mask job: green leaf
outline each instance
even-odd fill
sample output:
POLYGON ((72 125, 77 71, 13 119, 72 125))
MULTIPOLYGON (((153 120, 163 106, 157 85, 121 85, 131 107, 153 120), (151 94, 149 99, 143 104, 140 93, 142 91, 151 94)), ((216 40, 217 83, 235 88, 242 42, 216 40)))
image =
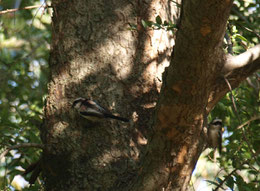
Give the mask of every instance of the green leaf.
POLYGON ((248 40, 246 38, 239 34, 235 34, 234 36, 233 34, 233 38, 242 40, 243 41, 248 42, 248 40))
POLYGON ((204 180, 207 182, 216 186, 220 185, 216 182, 209 180, 204 180))
POLYGON ((167 30, 174 30, 172 29, 176 28, 176 25, 174 24, 170 24, 172 25, 167 26, 167 30))
POLYGON ((141 20, 141 22, 144 28, 147 28, 152 26, 152 22, 150 21, 141 20))
POLYGON ((158 15, 156 18, 156 23, 160 25, 162 24, 162 21, 160 16, 158 15))
POLYGON ((233 177, 231 176, 229 176, 226 181, 226 185, 232 190, 234 189, 234 182, 235 184, 233 177))
POLYGON ((137 26, 138 25, 129 23, 130 28, 128 29, 133 30, 137 30, 137 26))
POLYGON ((166 26, 168 26, 170 24, 166 21, 164 21, 163 25, 166 26))
POLYGON ((153 23, 153 26, 157 27, 157 29, 161 29, 161 25, 157 23, 153 23))

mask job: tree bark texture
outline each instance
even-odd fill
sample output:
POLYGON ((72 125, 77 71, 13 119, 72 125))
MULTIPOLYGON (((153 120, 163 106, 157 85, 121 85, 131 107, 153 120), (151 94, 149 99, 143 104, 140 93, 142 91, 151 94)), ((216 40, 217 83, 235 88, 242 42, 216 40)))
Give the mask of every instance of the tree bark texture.
POLYGON ((46 190, 121 190, 127 188, 128 182, 134 178, 139 168, 139 162, 151 131, 152 117, 162 83, 162 73, 169 62, 174 42, 170 32, 159 30, 144 30, 141 24, 141 20, 154 20, 158 14, 164 20, 172 19, 178 11, 175 5, 166 1, 135 1, 119 0, 109 1, 105 0, 89 1, 78 0, 66 1, 57 1, 52 1, 53 17, 52 48, 50 58, 50 65, 51 75, 48 87, 49 93, 45 109, 45 126, 42 130, 42 140, 47 146, 43 158, 46 190), (89 123, 70 108, 72 103, 76 97, 86 97, 94 100, 114 113, 131 119, 130 123, 118 122, 114 120, 103 120, 98 123, 89 123), (131 31, 129 23, 137 25, 137 30, 131 31))
POLYGON ((141 1, 117 0, 109 1, 101 0, 93 1, 73 0, 69 1, 53 0, 53 38, 50 59, 50 67, 51 73, 49 85, 49 93, 45 109, 45 125, 41 132, 42 139, 46 146, 43 157, 46 190, 138 190, 142 191, 167 190, 186 190, 193 170, 206 141, 204 130, 207 125, 207 116, 219 99, 229 91, 225 79, 229 80, 230 76, 236 79, 230 83, 234 88, 244 79, 259 67, 259 55, 254 57, 246 55, 250 61, 244 65, 229 70, 232 63, 237 61, 235 57, 227 57, 222 49, 222 44, 228 17, 233 1, 206 1, 208 0, 192 1, 183 0, 181 9, 170 1, 159 1, 153 0, 141 1), (92 123, 80 117, 70 106, 76 97, 86 97, 96 101, 116 114, 132 119, 130 123, 125 123, 112 120, 102 120, 98 123, 92 123), (180 15, 173 55, 172 50, 174 43, 172 33, 162 30, 146 30, 142 27, 141 20, 154 20, 157 15, 168 21, 176 18, 180 15), (128 30, 131 24, 136 24, 136 30, 128 30))
POLYGON ((210 93, 215 90, 211 89, 216 83, 216 79, 220 78, 220 72, 223 66, 224 60, 224 53, 222 49, 222 44, 225 31, 226 23, 232 3, 231 1, 199 1, 195 2, 187 1, 183 1, 179 29, 177 34, 173 57, 170 65, 164 74, 162 90, 156 112, 156 121, 154 126, 155 132, 148 146, 148 152, 141 176, 145 178, 139 180, 133 190, 161 190, 163 187, 166 190, 187 190, 191 175, 199 156, 203 149, 206 137, 202 128, 207 126, 207 106, 210 93))

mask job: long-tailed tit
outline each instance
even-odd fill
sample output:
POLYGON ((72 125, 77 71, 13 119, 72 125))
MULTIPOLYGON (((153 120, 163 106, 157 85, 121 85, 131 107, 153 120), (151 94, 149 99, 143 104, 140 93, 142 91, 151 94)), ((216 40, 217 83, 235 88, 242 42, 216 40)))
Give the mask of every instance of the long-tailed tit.
POLYGON ((208 133, 207 131, 208 137, 208 146, 214 149, 218 148, 219 149, 219 153, 221 154, 222 146, 222 120, 220 119, 215 119, 209 124, 208 129, 208 133))
POLYGON ((95 102, 91 100, 84 98, 78 98, 74 100, 72 107, 75 108, 80 115, 85 118, 92 121, 96 121, 103 118, 110 118, 123 121, 125 122, 129 122, 129 120, 125 118, 113 115, 113 114, 106 109, 102 107, 95 102))

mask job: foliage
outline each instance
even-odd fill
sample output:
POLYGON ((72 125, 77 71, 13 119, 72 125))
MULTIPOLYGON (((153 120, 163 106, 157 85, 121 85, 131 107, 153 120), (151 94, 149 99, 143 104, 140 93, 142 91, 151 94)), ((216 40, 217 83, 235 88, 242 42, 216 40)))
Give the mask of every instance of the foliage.
MULTIPOLYGON (((175 28, 176 30, 176 24, 172 23, 174 22, 170 20, 168 21, 162 21, 161 17, 158 15, 157 17, 156 15, 155 22, 147 20, 143 20, 143 19, 141 20, 142 26, 146 29, 158 30, 161 29, 168 31, 174 31, 175 28)), ((128 24, 130 25, 130 30, 137 30, 137 26, 138 25, 130 23, 132 24, 128 24)))
MULTIPOLYGON (((1 41, 0 56, 0 87, 1 85, 0 98, 0 154, 9 146, 23 143, 40 143, 39 131, 42 121, 43 98, 46 94, 47 90, 47 79, 48 69, 47 65, 50 37, 50 16, 44 9, 22 10, 1 15, 0 26, 0 37, 1 41)), ((31 163, 39 158, 40 150, 33 148, 23 148, 9 152, 0 162, 0 190, 9 189, 14 176, 18 174, 22 174, 22 170, 31 163)), ((24 7, 34 5, 34 1, 22 1, 18 6, 19 1, 12 0, 3 0, 0 5, 0 10, 13 9, 15 5, 18 7, 24 7)), ((41 2, 36 3, 40 5, 41 2)))
POLYGON ((239 53, 244 51, 256 44, 260 42, 259 23, 260 25, 259 17, 259 13, 260 9, 259 5, 260 1, 259 0, 251 1, 236 0, 233 7, 231 11, 231 14, 228 25, 228 32, 231 37, 232 37, 233 43, 233 49, 235 53, 239 53))
MULTIPOLYGON (((227 94, 218 104, 212 112, 210 118, 211 119, 218 117, 224 120, 225 129, 224 138, 224 151, 218 161, 220 165, 220 169, 216 176, 216 180, 211 182, 216 185, 220 184, 231 190, 259 190, 260 175, 260 127, 259 123, 260 119, 260 73, 257 72, 240 85, 240 87, 227 94)), ((249 48, 260 42, 260 24, 259 15, 260 9, 259 4, 259 0, 255 1, 235 1, 228 24, 228 33, 232 41, 233 53, 238 54, 245 51, 249 48)), ((212 151, 208 157, 213 156, 213 152, 212 151)))
MULTIPOLYGON (((259 137, 260 133, 260 114, 260 109, 259 105, 260 101, 259 93, 260 87, 259 78, 257 74, 249 78, 247 82, 242 83, 240 87, 227 94, 219 103, 211 114, 211 118, 219 117, 224 120, 225 129, 224 136, 224 149, 222 152, 221 157, 217 159, 220 165, 220 169, 216 179, 215 184, 221 183, 232 190, 246 190, 246 186, 250 190, 258 190, 260 178, 259 175, 260 159, 259 150, 260 141, 259 137)), ((213 155, 213 150, 208 156, 210 161, 213 155)))
POLYGON ((155 18, 155 22, 142 20, 141 21, 144 28, 148 28, 150 27, 154 30, 163 29, 168 31, 170 30, 174 30, 172 29, 176 28, 176 24, 175 24, 171 21, 164 21, 164 23, 159 15, 155 18))

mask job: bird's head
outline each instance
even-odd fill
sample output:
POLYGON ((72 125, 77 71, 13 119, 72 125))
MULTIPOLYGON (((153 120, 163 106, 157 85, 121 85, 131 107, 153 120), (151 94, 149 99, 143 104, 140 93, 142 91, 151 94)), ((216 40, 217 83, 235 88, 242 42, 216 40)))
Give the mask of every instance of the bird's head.
POLYGON ((82 104, 82 102, 83 102, 87 99, 85 98, 80 98, 82 97, 75 99, 73 102, 72 107, 76 109, 79 109, 82 104))

